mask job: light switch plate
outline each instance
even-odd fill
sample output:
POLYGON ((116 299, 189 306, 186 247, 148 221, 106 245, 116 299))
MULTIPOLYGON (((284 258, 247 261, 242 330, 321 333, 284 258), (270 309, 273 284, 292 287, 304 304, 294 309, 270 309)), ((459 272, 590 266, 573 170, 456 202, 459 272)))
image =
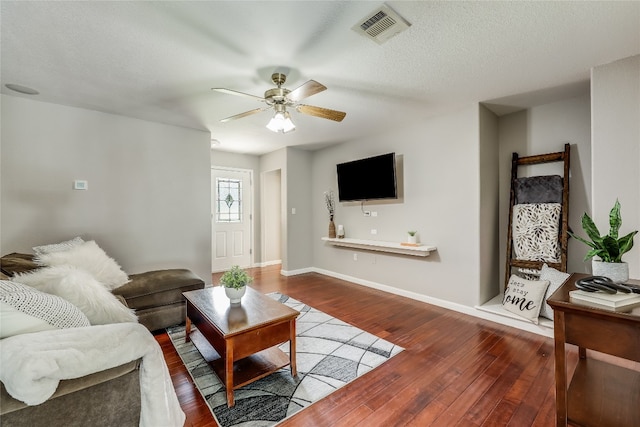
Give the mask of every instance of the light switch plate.
POLYGON ((84 180, 75 180, 73 184, 74 191, 75 190, 87 190, 88 188, 88 181, 84 180))

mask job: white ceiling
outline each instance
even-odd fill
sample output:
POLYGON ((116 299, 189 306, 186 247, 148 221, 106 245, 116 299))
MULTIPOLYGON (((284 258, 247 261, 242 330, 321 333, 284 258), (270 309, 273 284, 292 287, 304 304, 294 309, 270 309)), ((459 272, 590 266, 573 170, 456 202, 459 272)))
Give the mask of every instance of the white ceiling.
POLYGON ((372 1, 263 1, 33 2, 1 0, 1 93, 24 97, 3 87, 8 83, 24 85, 40 91, 32 99, 107 112, 208 131, 223 150, 262 154, 290 145, 313 149, 371 135, 477 102, 487 102, 498 114, 587 92, 590 68, 640 53, 640 2, 464 2, 390 1, 386 3, 412 24, 409 29, 380 46, 350 29, 384 2, 372 1), (260 96, 271 87, 270 74, 280 66, 291 69, 286 87, 292 89, 313 78, 329 89, 304 100, 306 104, 345 111, 348 115, 341 123, 291 112, 298 129, 288 134, 275 134, 264 127, 272 114, 265 112, 222 124, 220 119, 265 105, 254 100, 211 91, 211 87, 224 87, 260 96))

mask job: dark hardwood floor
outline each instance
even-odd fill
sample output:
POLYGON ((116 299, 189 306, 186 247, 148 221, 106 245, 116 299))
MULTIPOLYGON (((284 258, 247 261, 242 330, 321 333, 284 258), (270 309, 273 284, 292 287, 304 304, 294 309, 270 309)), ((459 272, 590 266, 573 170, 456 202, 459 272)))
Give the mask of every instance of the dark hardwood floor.
MULTIPOLYGON (((278 291, 405 348, 403 352, 389 361, 282 423, 281 427, 324 426, 366 427, 385 426, 555 426, 555 407, 553 339, 544 337, 395 295, 314 273, 288 277, 279 275, 280 265, 250 270, 255 279, 252 287, 264 293, 278 291)), ((187 415, 187 426, 206 427, 217 425, 166 334, 161 332, 156 338, 163 350, 181 406, 187 415)), ((571 374, 577 362, 577 351, 573 347, 568 354, 569 368, 571 374)), ((217 283, 215 274, 212 283, 217 283)))

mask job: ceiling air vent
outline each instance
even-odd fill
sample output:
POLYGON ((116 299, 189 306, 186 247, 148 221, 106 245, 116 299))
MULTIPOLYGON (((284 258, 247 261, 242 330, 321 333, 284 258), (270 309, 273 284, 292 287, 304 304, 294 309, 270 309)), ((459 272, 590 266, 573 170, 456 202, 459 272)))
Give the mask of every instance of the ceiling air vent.
POLYGON ((351 28, 355 31, 379 44, 382 44, 394 36, 405 30, 411 25, 407 21, 386 5, 382 5, 351 28))

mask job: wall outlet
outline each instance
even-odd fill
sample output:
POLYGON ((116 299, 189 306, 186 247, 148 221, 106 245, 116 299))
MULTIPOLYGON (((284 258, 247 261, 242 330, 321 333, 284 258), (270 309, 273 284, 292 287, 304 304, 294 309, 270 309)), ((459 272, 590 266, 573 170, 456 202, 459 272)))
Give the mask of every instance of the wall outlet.
POLYGON ((372 217, 377 217, 378 215, 377 211, 372 211, 371 214, 372 217))
POLYGON ((377 235, 377 229, 371 229, 371 234, 373 235, 377 235))
POLYGON ((369 211, 364 211, 364 215, 365 217, 369 217, 371 216, 371 212, 369 211))
POLYGON ((73 185, 74 190, 87 190, 88 188, 88 181, 86 180, 74 180, 73 185))
POLYGON ((292 208, 291 210, 291 214, 294 215, 296 214, 296 208, 292 208))
POLYGON ((357 258, 357 253, 353 253, 353 260, 356 261, 357 261, 358 257, 357 258))

